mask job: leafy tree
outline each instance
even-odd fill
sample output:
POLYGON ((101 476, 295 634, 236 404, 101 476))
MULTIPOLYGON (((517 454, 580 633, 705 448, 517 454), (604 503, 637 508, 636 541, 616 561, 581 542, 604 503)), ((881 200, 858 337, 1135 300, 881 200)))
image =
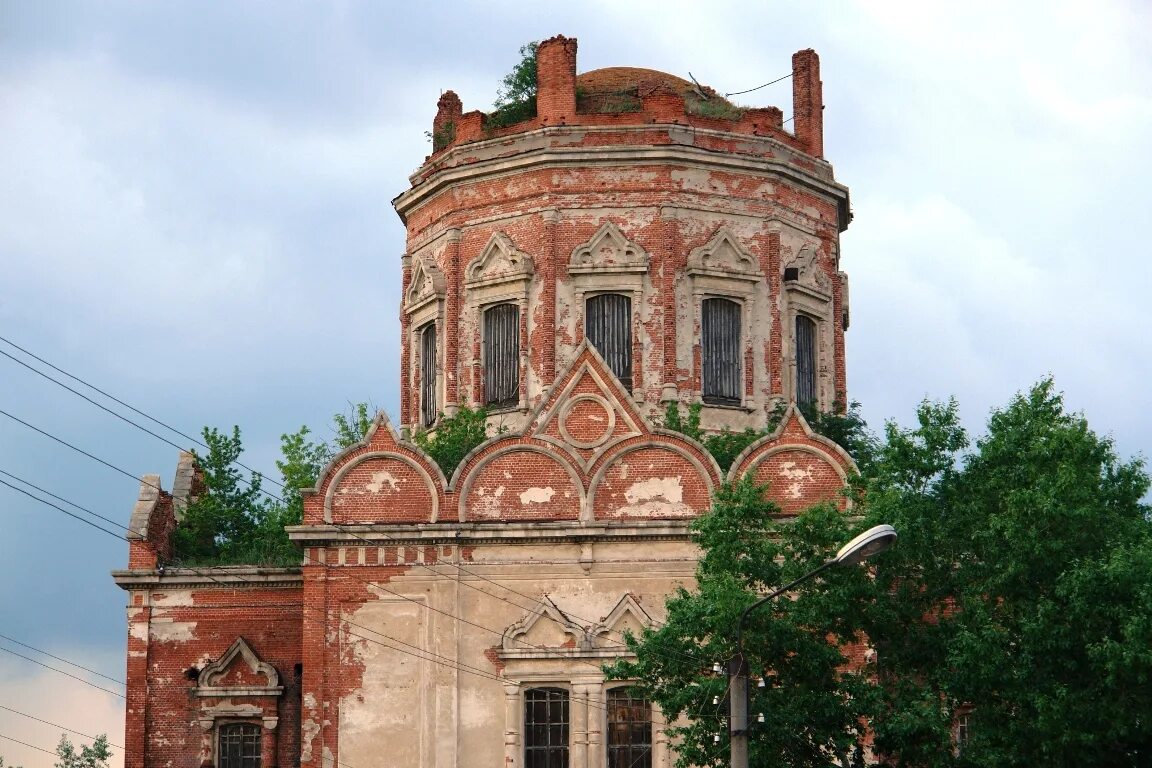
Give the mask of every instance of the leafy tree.
POLYGON ((261 474, 253 473, 247 478, 235 467, 243 450, 239 428, 235 426, 230 437, 213 428, 202 431, 208 451, 195 457, 203 473, 205 488, 196 501, 189 505, 174 534, 174 558, 183 565, 261 564, 268 565, 292 565, 299 561, 299 551, 288 538, 284 526, 299 525, 303 519, 303 503, 300 490, 314 486, 322 470, 337 453, 361 440, 372 423, 374 411, 366 402, 350 404, 349 412, 335 414, 333 418, 334 437, 331 442, 313 441, 308 426, 281 436, 281 458, 276 461, 283 485, 279 498, 263 492, 261 474))
POLYGON ((498 90, 493 112, 487 116, 487 125, 490 129, 514 124, 536 116, 537 74, 536 54, 538 46, 538 42, 530 42, 519 49, 520 60, 511 71, 503 78, 501 86, 498 90))
MULTIPOLYGON (((4 759, 1 755, 0 757, 0 768, 5 768, 5 764, 4 759)), ((20 768, 20 766, 8 766, 8 768, 20 768)))
POLYGON ((1049 379, 991 415, 986 434, 968 455, 961 454, 968 441, 958 422, 956 403, 922 405, 916 430, 903 431, 890 424, 865 491, 868 521, 895 524, 902 538, 876 569, 876 595, 867 626, 879 653, 882 697, 875 721, 877 747, 904 766, 1132 766, 1152 760, 1152 531, 1148 506, 1141 501, 1150 484, 1139 461, 1120 461, 1109 440, 1092 433, 1082 415, 1068 413, 1049 379), (967 710, 969 740, 954 746, 955 713, 967 710))
POLYGON ((894 524, 900 537, 895 547, 871 560, 868 568, 838 569, 753 615, 744 637, 753 672, 769 670, 767 689, 753 688, 752 712, 765 711, 768 721, 751 734, 752 765, 823 765, 833 758, 855 764, 861 732, 852 723, 867 723, 884 764, 909 768, 1145 765, 1152 759, 1152 511, 1143 500, 1150 483, 1141 462, 1118 459, 1110 440, 1092 433, 1082 415, 1067 413, 1051 381, 1043 381, 991 415, 985 435, 972 444, 961 426, 956 401, 922 404, 913 430, 889 424, 854 480, 853 521, 823 505, 786 524, 775 523, 757 488, 743 481, 718 492, 713 509, 693 527, 702 554, 694 590, 680 589, 668 602, 668 623, 632 641, 637 661, 615 664, 609 672, 638 683, 672 718, 685 717, 678 765, 723 765, 728 745, 711 697, 724 695, 726 678, 705 673, 711 663, 730 659, 738 612, 758 594, 786 582, 820 561, 855 532, 880 523, 894 524), (847 674, 837 660, 843 643, 865 638, 877 650, 876 663, 865 667, 866 678, 847 674), (968 739, 957 744, 957 715, 966 717, 968 739))
MULTIPOLYGON (((723 665, 736 654, 734 632, 741 612, 759 593, 799 577, 824 561, 849 533, 850 521, 832 505, 816 506, 791 523, 781 524, 775 516, 779 510, 764 499, 765 488, 745 479, 720 488, 711 511, 693 522, 693 538, 702 550, 695 589, 680 588, 667 600, 668 618, 663 626, 627 640, 637 660, 617 662, 606 670, 611 677, 638 680, 637 688, 659 704, 670 722, 687 717, 687 723, 670 728, 679 742, 677 767, 727 765, 727 677, 707 673, 715 662, 723 665)), ((744 646, 752 676, 765 675, 766 687, 751 686, 751 711, 768 713, 765 724, 757 725, 750 744, 751 765, 828 766, 833 758, 845 765, 859 752, 864 736, 863 718, 873 697, 873 685, 867 678, 848 671, 844 648, 860 639, 861 597, 871 589, 863 568, 831 572, 823 582, 804 584, 792 599, 783 599, 750 615, 744 630, 744 646)))
POLYGON ((205 427, 202 434, 208 452, 194 452, 196 462, 203 475, 205 490, 186 508, 183 518, 174 533, 174 550, 176 558, 186 564, 220 562, 262 562, 252 559, 264 529, 269 505, 262 493, 262 476, 254 471, 246 479, 236 465, 243 450, 239 427, 234 427, 230 436, 214 428, 205 427))
POLYGON ((62 735, 56 750, 59 760, 54 764, 56 768, 108 768, 108 762, 112 755, 106 735, 101 734, 93 741, 92 745, 82 745, 78 753, 66 735, 62 735))
MULTIPOLYGON (((417 431, 412 438, 413 442, 439 465, 446 476, 450 478, 457 467, 470 451, 488 439, 487 411, 483 408, 462 407, 454 416, 440 415, 435 430, 429 431, 417 431)), ((501 426, 497 430, 497 434, 503 433, 507 429, 501 426)))
POLYGON ((364 438, 375 419, 379 409, 368 402, 349 403, 349 410, 346 412, 334 414, 333 419, 334 436, 329 447, 330 458, 340 451, 344 450, 359 442, 364 438))

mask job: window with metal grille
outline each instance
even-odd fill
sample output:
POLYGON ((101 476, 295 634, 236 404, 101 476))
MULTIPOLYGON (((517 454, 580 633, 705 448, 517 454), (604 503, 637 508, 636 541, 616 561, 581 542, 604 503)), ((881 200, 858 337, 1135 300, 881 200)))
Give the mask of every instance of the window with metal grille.
POLYGON ((525 691, 525 731, 524 735, 525 755, 525 768, 569 768, 569 696, 566 690, 555 688, 535 688, 525 691))
POLYGON ((797 314, 795 322, 796 368, 796 403, 801 406, 815 406, 817 401, 816 386, 816 322, 807 316, 797 314))
POLYGON ((702 351, 703 399, 708 404, 741 405, 741 335, 742 315, 740 303, 724 298, 709 298, 702 301, 702 351))
POLYGON ((420 419, 422 427, 429 427, 434 424, 438 413, 436 398, 436 330, 434 321, 423 326, 419 332, 420 351, 419 376, 420 406, 420 419))
POLYGON ((505 303, 492 306, 484 312, 484 352, 483 359, 485 405, 500 407, 516 405, 519 401, 519 367, 520 345, 519 329, 520 321, 518 304, 505 303))
POLYGON ((217 737, 218 754, 217 768, 260 768, 261 758, 261 739, 260 726, 253 724, 227 724, 219 726, 217 737))
POLYGON ((607 740, 608 768, 651 768, 652 762, 651 752, 652 738, 651 705, 648 700, 636 695, 629 688, 615 688, 607 691, 607 740))
POLYGON ((626 389, 632 391, 632 330, 630 297, 622 294, 599 294, 586 299, 585 334, 626 389))

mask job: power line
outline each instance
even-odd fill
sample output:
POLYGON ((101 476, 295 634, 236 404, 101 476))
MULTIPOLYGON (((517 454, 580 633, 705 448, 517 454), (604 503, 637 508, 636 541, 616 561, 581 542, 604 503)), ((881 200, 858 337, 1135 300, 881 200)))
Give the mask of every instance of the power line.
MULTIPOLYGON (((457 563, 437 563, 455 568, 461 573, 468 575, 476 579, 487 582, 500 589, 528 600, 530 604, 526 606, 498 596, 466 581, 459 582, 470 589, 506 603, 520 610, 535 610, 540 602, 537 598, 525 594, 513 588, 495 581, 487 577, 469 570, 457 563)), ((126 476, 131 477, 134 481, 139 480, 135 475, 69 443, 0 409, 1 414, 22 424, 27 427, 80 453, 126 476)), ((124 402, 107 394, 102 390, 52 364, 40 357, 0 336, 0 341, 3 341, 39 361, 100 393, 104 394, 112 399, 149 419, 170 429, 167 424, 124 402)), ((171 446, 175 444, 138 425, 133 421, 126 419, 73 389, 52 378, 21 361, 0 349, 0 353, 19 363, 23 366, 74 393, 91 403, 141 429, 148 434, 159 438, 171 446)), ((348 528, 339 524, 332 524, 339 530, 367 544, 376 545, 375 541, 364 538, 348 528)), ((435 570, 433 565, 421 562, 413 564, 427 568, 435 575, 445 577, 445 573, 435 570)), ((568 613, 567 615, 591 626, 597 624, 591 620, 573 613, 568 613)), ((285 503, 283 499, 267 491, 260 489, 261 493, 281 503, 285 503)), ((696 663, 702 660, 676 652, 676 655, 696 663)), ((620 640, 624 639, 623 632, 614 632, 608 631, 609 635, 616 634, 620 640)), ((235 461, 236 465, 255 472, 242 463, 235 461)), ((159 491, 164 491, 160 486, 146 483, 159 491)), ((97 517, 112 522, 89 510, 85 510, 97 517)), ((39 490, 57 499, 61 498, 41 489, 39 490)), ((392 537, 385 534, 385 539, 392 539, 392 537)), ((177 434, 186 435, 173 429, 177 434)), ((256 473, 259 477, 264 478, 260 473, 256 473)), ((275 483, 283 488, 283 484, 275 483)), ((654 620, 654 624, 660 624, 654 620)), ((116 523, 112 524, 123 527, 116 523)))
POLYGON ((69 660, 52 654, 40 649, 17 640, 7 635, 0 634, 0 638, 12 643, 31 650, 48 657, 65 663, 120 685, 126 685, 125 681, 111 677, 69 660))
POLYGON ((59 755, 54 751, 39 747, 3 734, 0 734, 0 739, 4 739, 21 745, 56 757, 59 755))
MULTIPOLYGON (((127 539, 113 532, 108 530, 89 520, 60 507, 55 507, 60 511, 67 515, 96 529, 109 534, 121 540, 127 541, 127 539)), ((39 501, 44 501, 33 494, 10 483, 4 480, 0 479, 0 484, 8 487, 22 494, 39 501)))
POLYGON ((52 666, 25 655, 19 653, 3 646, 0 646, 1 650, 68 677, 81 682, 89 686, 113 695, 123 699, 126 698, 124 694, 103 687, 95 684, 83 678, 52 666))
POLYGON ((793 76, 794 74, 790 73, 759 86, 745 90, 723 94, 725 98, 734 95, 740 95, 752 92, 785 80, 793 76))
MULTIPOLYGON (((345 618, 342 622, 408 648, 415 649, 415 653, 345 629, 346 634, 416 658, 420 660, 438 664, 485 679, 503 683, 509 679, 436 653, 364 626, 345 618)), ((350 577, 372 587, 438 612, 454 620, 466 623, 488 632, 502 636, 503 632, 469 621, 444 610, 435 608, 414 598, 388 589, 378 584, 346 574, 350 577)), ((0 650, 4 650, 94 687, 124 698, 121 694, 102 688, 71 674, 42 663, 0 646, 0 650)), ((198 569, 188 568, 194 573, 224 586, 229 586, 210 574, 198 569)), ((302 608, 311 609, 322 614, 326 623, 329 619, 328 611, 323 608, 302 604, 302 608)), ((58 510, 65 511, 56 504, 27 493, 32 498, 58 510)), ((259 585, 262 583, 241 578, 240 583, 259 585)), ((573 660, 600 669, 600 665, 580 660, 573 660)), ((543 647, 520 641, 531 648, 544 649, 543 647)), ((312 561, 326 568, 330 568, 329 564, 314 560, 312 561)), ((604 711, 608 708, 589 704, 589 706, 604 711)), ((66 502, 78 508, 88 510, 73 502, 66 502)), ((121 539, 119 535, 106 531, 104 532, 121 539)))
MULTIPOLYGON (((0 335, 0 340, 45 365, 141 416, 202 447, 208 449, 208 445, 198 438, 189 435, 110 394, 83 379, 60 368, 0 335)), ((180 450, 185 450, 184 446, 179 445, 112 410, 10 354, 0 349, 0 353, 27 369, 69 391, 108 413, 180 450)), ((282 488, 283 484, 235 460, 237 465, 266 479, 282 488)))
MULTIPOLYGON (((97 529, 106 533, 110 533, 118 538, 124 538, 119 535, 104 528, 89 520, 61 508, 57 508, 63 513, 97 529)), ((0 473, 6 476, 16 480, 71 505, 71 502, 63 499, 17 477, 1 469, 0 473)), ((35 499, 37 497, 30 493, 4 480, 0 479, 0 483, 18 492, 35 499)), ((83 510, 97 517, 114 525, 120 525, 109 519, 88 510, 83 510)), ((72 505, 77 507, 83 509, 77 505, 72 505)))
MULTIPOLYGON (((92 736, 65 726, 45 720, 40 718, 0 704, 1 709, 32 720, 61 729, 70 733, 95 741, 98 737, 92 736)), ((108 742, 105 735, 106 743, 110 746, 124 751, 126 747, 108 742)))

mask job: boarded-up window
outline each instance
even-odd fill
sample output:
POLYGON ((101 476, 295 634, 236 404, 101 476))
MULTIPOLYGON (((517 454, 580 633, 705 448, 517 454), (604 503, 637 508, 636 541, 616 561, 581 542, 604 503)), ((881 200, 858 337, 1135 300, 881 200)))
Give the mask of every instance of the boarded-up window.
POLYGON ((607 692, 607 738, 608 768, 652 768, 651 748, 652 742, 651 705, 648 700, 635 694, 629 689, 615 688, 607 692))
POLYGON ((737 302, 722 298, 710 298, 702 301, 702 353, 703 399, 708 404, 739 405, 741 401, 740 385, 741 379, 741 305, 737 302))
POLYGON ((525 768, 569 768, 569 696, 566 690, 555 688, 535 688, 525 691, 524 745, 525 749, 525 768))
POLYGON ((605 360, 609 367, 628 391, 632 390, 632 343, 631 298, 621 294, 599 294, 589 298, 586 303, 585 328, 586 336, 605 360))
POLYGON ((493 306, 484 312, 484 388, 486 405, 500 407, 515 405, 519 402, 519 361, 520 351, 519 322, 519 307, 515 304, 506 303, 493 306))
POLYGON ((436 332, 435 323, 431 322, 423 326, 419 332, 420 353, 419 368, 420 418, 422 427, 429 427, 433 425, 438 413, 436 398, 436 332))
POLYGON ((816 384, 816 323, 809 317, 797 314, 795 324, 796 366, 796 403, 801 406, 811 406, 817 403, 816 384))
POLYGON ((217 764, 218 768, 260 768, 261 756, 260 726, 253 724, 234 724, 221 725, 218 730, 218 755, 217 764))

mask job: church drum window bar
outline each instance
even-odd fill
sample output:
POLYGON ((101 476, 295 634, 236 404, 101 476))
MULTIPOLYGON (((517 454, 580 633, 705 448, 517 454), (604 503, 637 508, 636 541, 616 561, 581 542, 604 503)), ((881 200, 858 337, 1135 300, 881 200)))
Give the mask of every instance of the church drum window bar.
POLYGON ((815 405, 817 401, 816 384, 816 338, 817 328, 815 320, 803 315, 797 315, 795 321, 796 371, 796 403, 802 407, 815 405))
POLYGON ((607 691, 607 742, 608 768, 652 768, 651 746, 652 742, 651 704, 648 700, 636 695, 630 688, 617 688, 607 691))
POLYGON ((623 294, 605 293, 589 297, 586 302, 585 323, 585 334, 629 393, 632 389, 632 343, 631 298, 623 294))
POLYGON ((421 426, 426 428, 432 426, 435 422, 438 411, 436 401, 436 331, 435 322, 431 322, 424 325, 419 331, 420 355, 419 381, 421 426))
POLYGON ((218 737, 218 755, 217 768, 260 768, 261 760, 261 741, 260 726, 251 724, 227 724, 219 726, 218 737))
POLYGON ((741 405, 741 363, 740 356, 742 315, 740 303, 724 298, 708 298, 701 303, 701 315, 703 398, 706 403, 724 405, 741 405))
POLYGON ((520 322, 519 308, 516 304, 502 303, 491 307, 484 312, 484 345, 483 360, 484 382, 484 403, 489 406, 504 407, 516 405, 519 400, 519 365, 520 347, 519 326, 520 322))
POLYGON ((525 691, 525 717, 524 732, 525 768, 569 768, 569 696, 567 690, 555 688, 535 688, 525 691))

